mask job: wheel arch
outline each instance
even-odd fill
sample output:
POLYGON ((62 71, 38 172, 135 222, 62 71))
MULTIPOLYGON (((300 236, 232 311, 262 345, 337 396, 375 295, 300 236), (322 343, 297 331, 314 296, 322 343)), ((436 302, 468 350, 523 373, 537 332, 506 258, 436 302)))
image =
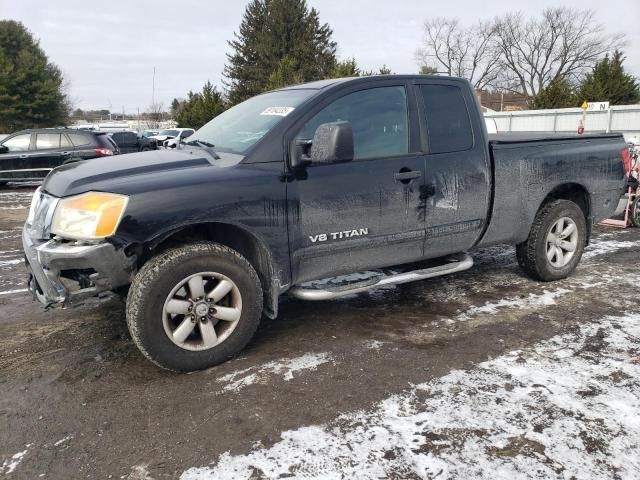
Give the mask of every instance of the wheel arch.
POLYGON ((587 235, 586 242, 589 243, 592 227, 592 212, 591 197, 585 186, 581 184, 573 182, 568 182, 557 185, 548 193, 539 206, 536 212, 543 208, 548 202, 561 199, 571 201, 579 206, 585 217, 587 229, 587 235))
POLYGON ((260 280, 263 290, 264 314, 268 317, 274 319, 277 315, 280 284, 272 254, 263 241, 253 233, 244 228, 234 224, 218 222, 209 222, 178 227, 144 244, 143 253, 139 258, 139 268, 150 258, 167 249, 201 240, 215 242, 226 246, 236 251, 246 258, 256 271, 260 280))

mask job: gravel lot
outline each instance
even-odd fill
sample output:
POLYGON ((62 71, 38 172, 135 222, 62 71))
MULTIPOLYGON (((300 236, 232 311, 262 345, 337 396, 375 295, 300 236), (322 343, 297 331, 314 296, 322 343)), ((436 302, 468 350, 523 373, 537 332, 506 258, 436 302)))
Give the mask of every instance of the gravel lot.
POLYGON ((161 371, 143 358, 132 343, 125 325, 123 304, 117 297, 45 313, 25 292, 20 237, 33 187, 0 190, 0 447, 0 475, 9 478, 125 478, 129 479, 310 478, 640 478, 640 309, 638 305, 640 230, 598 229, 574 277, 553 284, 535 283, 520 274, 512 247, 496 247, 475 252, 476 267, 462 274, 372 292, 337 301, 313 303, 284 299, 278 321, 265 320, 242 357, 207 371, 182 376, 161 371))

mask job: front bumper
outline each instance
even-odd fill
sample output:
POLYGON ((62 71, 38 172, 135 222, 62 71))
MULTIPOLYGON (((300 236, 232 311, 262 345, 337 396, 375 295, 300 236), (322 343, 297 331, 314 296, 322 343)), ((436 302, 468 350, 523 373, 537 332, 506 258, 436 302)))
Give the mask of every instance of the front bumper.
POLYGON ((27 267, 30 275, 29 288, 38 300, 46 305, 75 301, 96 295, 112 289, 130 284, 134 274, 136 265, 135 256, 127 257, 122 249, 117 249, 109 243, 83 244, 62 242, 55 239, 45 241, 32 238, 26 225, 21 234, 27 267), (76 281, 80 277, 82 281, 76 281))

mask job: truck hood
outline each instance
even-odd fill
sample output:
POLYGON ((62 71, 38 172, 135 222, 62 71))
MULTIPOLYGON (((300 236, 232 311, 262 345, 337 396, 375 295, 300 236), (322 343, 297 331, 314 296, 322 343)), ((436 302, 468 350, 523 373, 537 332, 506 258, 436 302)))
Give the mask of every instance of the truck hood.
POLYGON ((91 190, 127 194, 144 189, 146 185, 154 184, 159 186, 182 181, 193 182, 195 178, 209 178, 223 169, 238 164, 243 156, 220 152, 220 160, 214 160, 200 148, 175 150, 160 150, 105 157, 71 163, 54 169, 46 178, 42 186, 43 190, 54 196, 63 197, 83 193, 91 190))

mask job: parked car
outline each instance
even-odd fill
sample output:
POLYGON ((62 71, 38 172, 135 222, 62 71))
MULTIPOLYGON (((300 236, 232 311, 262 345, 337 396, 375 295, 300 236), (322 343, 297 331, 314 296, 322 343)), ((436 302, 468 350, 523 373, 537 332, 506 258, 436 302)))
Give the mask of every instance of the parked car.
POLYGON ((183 141, 194 133, 196 131, 192 129, 183 129, 177 137, 171 138, 164 141, 163 144, 164 148, 176 148, 179 141, 183 141))
POLYGON ((119 150, 118 146, 104 133, 62 128, 58 129, 35 129, 19 131, 0 141, 0 184, 11 182, 42 180, 52 169, 65 163, 73 162, 118 154, 119 150))
POLYGON ((118 145, 121 154, 144 151, 154 150, 158 148, 157 141, 152 138, 147 138, 131 131, 123 131, 119 132, 109 133, 110 138, 118 145))
POLYGON ((89 162, 55 169, 34 196, 32 210, 23 230, 23 243, 30 273, 29 288, 44 305, 77 301, 113 289, 129 287, 125 314, 132 338, 144 355, 163 368, 182 372, 206 368, 236 356, 252 337, 263 315, 277 317, 279 297, 286 293, 303 300, 329 300, 384 285, 398 284, 458 272, 473 267, 469 249, 499 244, 516 245, 517 261, 529 277, 546 282, 570 276, 579 262, 593 226, 613 212, 625 183, 623 161, 629 152, 621 135, 497 136, 490 141, 470 82, 450 77, 414 75, 334 79, 294 86, 256 96, 217 116, 176 149, 129 155, 110 162, 89 162), (369 270, 370 276, 340 276, 369 270))
POLYGON ((165 141, 176 138, 179 136, 183 139, 189 136, 194 133, 194 130, 189 128, 175 128, 171 129, 165 129, 160 131, 157 135, 150 137, 158 141, 159 146, 164 146, 165 141))

